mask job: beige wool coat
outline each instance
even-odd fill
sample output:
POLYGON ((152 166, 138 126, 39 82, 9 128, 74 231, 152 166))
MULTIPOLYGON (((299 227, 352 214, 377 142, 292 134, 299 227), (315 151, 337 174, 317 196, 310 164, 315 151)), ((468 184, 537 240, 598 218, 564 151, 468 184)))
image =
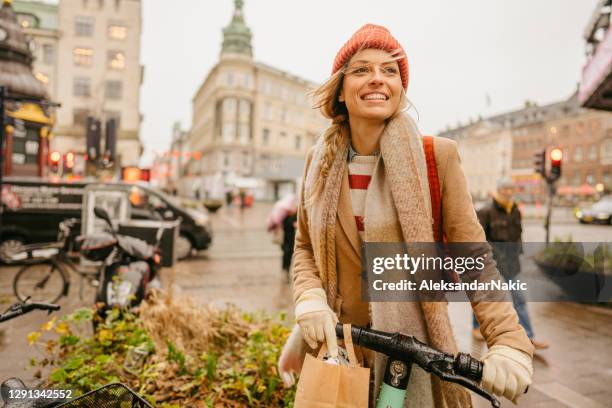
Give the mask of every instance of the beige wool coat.
MULTIPOLYGON (((446 352, 457 353, 457 348, 448 316, 446 302, 424 302, 420 305, 407 302, 390 304, 384 303, 368 303, 361 300, 361 274, 360 240, 353 214, 348 179, 348 166, 345 161, 341 168, 333 237, 327 237, 321 244, 320 230, 312 218, 316 214, 308 210, 305 201, 306 180, 319 147, 315 146, 309 151, 306 162, 300 202, 298 208, 298 225, 295 244, 293 297, 296 301, 305 290, 322 287, 328 295, 328 302, 341 322, 391 331, 399 331, 416 337, 446 352), (321 248, 325 248, 325 242, 332 242, 335 262, 331 263, 333 271, 328 271, 330 263, 320 261, 324 259, 321 248), (411 319, 403 319, 410 314, 411 319)), ((458 154, 456 142, 445 138, 435 138, 434 145, 441 194, 443 227, 449 242, 487 242, 476 216, 458 154)), ((533 347, 526 335, 510 302, 476 302, 471 303, 488 346, 505 345, 533 355, 533 347)), ((428 387, 431 391, 416 396, 412 403, 419 406, 452 407, 464 407, 472 405, 468 394, 458 386, 429 378, 429 374, 420 371, 411 382, 419 382, 419 388, 428 387)), ((411 132, 404 122, 397 121, 385 129, 381 142, 382 161, 377 166, 380 183, 385 185, 389 183, 384 176, 385 171, 392 173, 392 156, 396 150, 415 148, 420 145, 420 136, 411 132), (408 143, 404 133, 411 133, 412 144, 408 143)), ((404 209, 399 202, 389 207, 398 208, 395 215, 399 220, 397 228, 392 228, 389 238, 377 241, 402 241, 402 227, 418 225, 424 230, 432 228, 430 194, 421 194, 425 202, 423 208, 429 208, 429 217, 413 218, 409 207, 404 209)), ((376 362, 376 383, 380 384, 383 365, 377 355, 376 362)), ((414 178, 427 188, 427 182, 422 173, 414 178)), ((388 194, 392 201, 399 193, 388 194)))

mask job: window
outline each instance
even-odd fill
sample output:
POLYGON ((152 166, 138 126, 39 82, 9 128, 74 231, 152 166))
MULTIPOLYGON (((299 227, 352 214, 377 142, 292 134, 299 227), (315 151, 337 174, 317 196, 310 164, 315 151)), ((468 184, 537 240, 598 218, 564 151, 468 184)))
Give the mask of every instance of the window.
POLYGON ((83 129, 86 125, 86 121, 88 114, 89 116, 89 111, 86 109, 74 109, 73 112, 73 125, 79 127, 83 127, 83 129))
POLYGON ((301 148, 302 139, 301 135, 296 135, 295 138, 295 148, 296 150, 300 150, 301 148))
POLYGON ((269 141, 269 136, 270 132, 269 129, 265 128, 267 129, 263 129, 262 137, 262 141, 263 145, 268 145, 269 141))
POLYGON ((592 173, 588 173, 586 177, 586 183, 591 185, 594 184, 594 175, 592 173))
POLYGON ((91 82, 89 78, 83 77, 75 77, 73 84, 73 92, 74 96, 79 96, 86 97, 91 95, 91 82))
POLYGON ((108 37, 115 40, 124 40, 127 36, 127 29, 125 26, 118 24, 112 24, 108 26, 108 37))
POLYGON ((248 73, 247 72, 244 76, 243 83, 244 88, 245 88, 249 89, 251 86, 251 75, 248 73))
POLYGON ((281 113, 281 121, 284 123, 288 122, 287 121, 287 110, 286 108, 282 108, 281 113))
POLYGON ((603 141, 600 147, 600 163, 603 164, 611 164, 612 162, 612 139, 608 139, 604 141, 603 141))
POLYGON ((110 50, 112 51, 108 51, 107 57, 108 63, 108 67, 111 69, 117 70, 121 70, 125 68, 125 56, 123 52, 115 50, 110 50))
POLYGON ((55 50, 52 44, 43 44, 42 49, 43 58, 43 62, 46 64, 53 64, 55 59, 55 50))
POLYGON ((105 97, 109 99, 121 99, 122 95, 122 81, 110 80, 106 81, 105 90, 105 97))
POLYGON ((93 58, 93 49, 89 48, 78 47, 73 50, 74 61, 75 65, 86 66, 91 66, 93 58))
POLYGON ((240 102, 240 112, 242 115, 246 115, 250 114, 250 103, 249 101, 245 99, 241 99, 240 102))
POLYGON ((224 167, 228 167, 229 165, 229 154, 226 152, 224 152, 223 155, 223 165, 224 167))
POLYGON ((247 144, 250 138, 250 129, 248 124, 241 124, 239 128, 239 136, 241 143, 246 144, 247 144))
POLYGON ((576 146, 574 150, 573 161, 578 162, 582 161, 583 157, 583 150, 582 146, 576 146))
POLYGON ((264 118, 268 120, 272 120, 273 119, 273 115, 272 108, 270 104, 271 103, 266 102, 264 106, 264 118))
POLYGON ((233 114, 236 112, 237 100, 234 98, 226 98, 223 103, 223 110, 225 114, 233 114))
POLYGON ((573 181, 572 185, 581 185, 582 183, 582 177, 580 171, 578 171, 574 174, 573 181))
POLYGON ((589 151, 588 156, 589 161, 596 161, 597 159, 597 146, 594 144, 589 147, 589 151))
POLYGON ((223 138, 224 143, 231 143, 234 139, 236 135, 236 127, 234 123, 225 123, 223 126, 222 134, 223 138))
POLYGON ((94 25, 94 21, 93 17, 87 16, 76 16, 75 21, 75 35, 78 36, 91 37, 93 34, 94 25))
POLYGON ((228 87, 232 87, 234 84, 234 76, 232 71, 228 71, 226 75, 226 83, 228 87))

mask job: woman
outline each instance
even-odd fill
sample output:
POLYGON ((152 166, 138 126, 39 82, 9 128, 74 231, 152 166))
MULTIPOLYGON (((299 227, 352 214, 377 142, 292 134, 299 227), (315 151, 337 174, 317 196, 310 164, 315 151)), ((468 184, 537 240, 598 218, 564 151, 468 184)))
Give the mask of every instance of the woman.
MULTIPOLYGON (((334 61, 331 79, 315 92, 320 111, 333 122, 307 156, 298 214, 298 224, 294 257, 294 293, 296 325, 278 364, 285 381, 290 370, 299 370, 303 356, 300 336, 312 348, 325 341, 332 355, 338 352, 334 327, 337 321, 388 331, 402 331, 449 353, 457 352, 445 302, 362 302, 360 285, 360 242, 433 242, 432 219, 427 172, 421 136, 411 118, 401 110, 406 106, 405 94, 408 84, 408 63, 403 48, 385 27, 369 24, 359 29, 339 51, 334 61)), ((485 361, 482 385, 487 389, 515 401, 531 382, 533 347, 519 323, 511 302, 471 302, 489 348, 485 361)), ((449 242, 487 242, 474 211, 454 141, 436 137, 434 145, 441 192, 443 228, 449 242)), ((463 407, 472 405, 469 394, 461 387, 440 381, 419 369, 414 369, 410 380, 407 402, 408 406, 463 407)), ((376 386, 380 385, 384 363, 381 356, 364 353, 365 364, 374 368, 376 386)), ((486 267, 496 273, 494 262, 486 267)))

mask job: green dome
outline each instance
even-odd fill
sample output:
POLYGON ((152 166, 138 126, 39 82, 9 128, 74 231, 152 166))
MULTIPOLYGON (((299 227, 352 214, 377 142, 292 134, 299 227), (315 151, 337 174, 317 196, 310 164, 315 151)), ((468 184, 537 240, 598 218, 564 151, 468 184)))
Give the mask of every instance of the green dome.
POLYGON ((251 40, 252 36, 251 31, 244 21, 243 11, 244 1, 242 0, 234 0, 235 8, 232 20, 229 25, 223 29, 223 40, 221 54, 230 53, 244 54, 245 55, 252 56, 252 51, 251 40))

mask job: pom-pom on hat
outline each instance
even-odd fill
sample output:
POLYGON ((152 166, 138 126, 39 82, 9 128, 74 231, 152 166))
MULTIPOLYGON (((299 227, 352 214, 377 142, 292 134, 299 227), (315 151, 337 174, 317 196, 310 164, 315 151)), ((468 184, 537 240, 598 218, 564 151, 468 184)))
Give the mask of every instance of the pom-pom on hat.
POLYGON ((392 36, 388 29, 382 26, 373 24, 366 24, 354 33, 349 40, 345 43, 336 56, 333 64, 332 75, 342 68, 352 57, 356 53, 361 50, 371 48, 384 50, 395 55, 396 51, 401 50, 401 58, 397 60, 400 71, 403 89, 407 91, 409 75, 408 61, 404 50, 400 43, 392 36))

